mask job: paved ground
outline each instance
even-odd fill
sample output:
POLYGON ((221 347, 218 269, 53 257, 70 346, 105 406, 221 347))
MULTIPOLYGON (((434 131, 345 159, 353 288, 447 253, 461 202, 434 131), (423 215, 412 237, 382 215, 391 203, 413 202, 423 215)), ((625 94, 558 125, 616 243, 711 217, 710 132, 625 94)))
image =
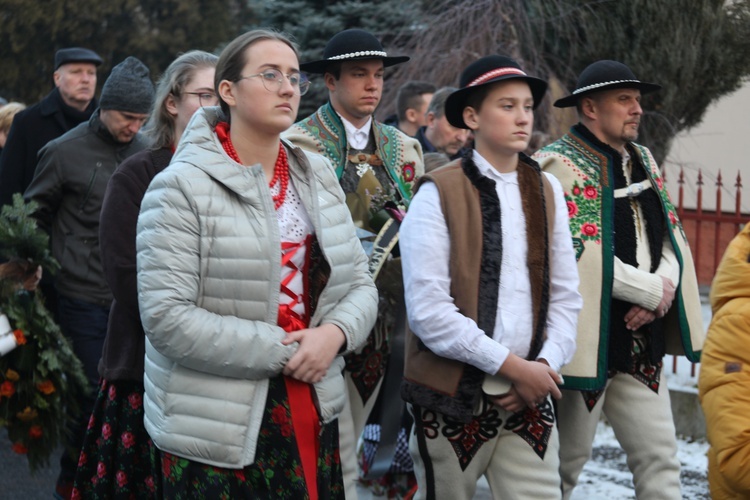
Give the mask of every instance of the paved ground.
MULTIPOLYGON (((607 428, 603 427, 597 434, 592 460, 587 464, 578 487, 574 492, 572 500, 622 500, 634 498, 631 479, 622 451, 607 434, 607 428)), ((50 466, 42 469, 32 476, 29 472, 26 460, 11 451, 11 444, 4 433, 0 432, 0 492, 0 500, 50 500, 59 469, 58 463, 60 450, 53 455, 50 466)), ((689 455, 695 452, 691 443, 681 441, 679 454, 683 465, 682 481, 684 498, 694 500, 709 499, 705 465, 689 455)), ((492 497, 486 482, 481 481, 474 500, 491 500, 492 497)), ((710 319, 710 309, 706 304, 705 292, 702 297, 704 304, 703 311, 706 325, 710 319)), ((360 500, 381 499, 385 497, 373 497, 363 490, 360 500)))
POLYGON ((11 451, 11 443, 6 434, 1 431, 0 442, 0 500, 51 500, 59 468, 57 464, 61 451, 55 453, 52 459, 53 464, 40 470, 33 477, 29 471, 26 459, 11 451))
MULTIPOLYGON (((631 479, 625 463, 625 459, 621 449, 612 445, 611 440, 604 436, 599 438, 606 430, 598 435, 599 444, 595 447, 592 460, 587 465, 581 478, 581 482, 573 496, 573 500, 624 500, 634 498, 631 479)), ((0 440, 0 500, 47 500, 51 498, 58 470, 57 461, 59 453, 54 454, 54 464, 39 471, 33 476, 29 473, 26 461, 10 450, 10 443, 4 435, 0 440)), ((684 498, 694 500, 709 498, 705 470, 700 463, 695 464, 695 459, 689 456, 692 444, 681 441, 680 456, 683 466, 682 480, 684 498)), ((492 496, 485 481, 480 481, 474 500, 492 500, 492 496)), ((374 497, 362 490, 360 500, 379 500, 385 497, 374 497)))

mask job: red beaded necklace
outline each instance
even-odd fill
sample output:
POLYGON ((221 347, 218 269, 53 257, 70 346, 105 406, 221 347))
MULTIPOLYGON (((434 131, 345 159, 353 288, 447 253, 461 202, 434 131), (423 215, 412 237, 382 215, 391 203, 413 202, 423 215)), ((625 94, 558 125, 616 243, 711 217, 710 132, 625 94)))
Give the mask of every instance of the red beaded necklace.
MULTIPOLYGON (((280 141, 279 146, 279 153, 276 160, 274 168, 274 173, 268 187, 272 188, 279 182, 279 193, 272 196, 276 211, 284 203, 286 196, 289 180, 289 165, 287 155, 282 143, 280 141)), ((229 136, 230 125, 226 122, 219 122, 216 127, 216 133, 224 149, 228 156, 238 163, 242 164, 229 136)))

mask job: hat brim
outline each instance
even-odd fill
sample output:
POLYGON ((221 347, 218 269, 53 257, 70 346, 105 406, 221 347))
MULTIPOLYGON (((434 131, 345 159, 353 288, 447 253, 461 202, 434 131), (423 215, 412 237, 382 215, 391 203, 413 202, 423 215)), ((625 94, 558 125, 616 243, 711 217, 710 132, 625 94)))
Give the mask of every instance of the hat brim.
POLYGON ((553 105, 558 108, 563 108, 576 106, 580 98, 595 93, 607 90, 626 88, 639 89, 642 95, 660 90, 662 88, 660 85, 646 82, 618 82, 597 87, 579 93, 566 96, 555 101, 553 105))
POLYGON ((326 59, 309 62, 300 64, 300 70, 312 74, 324 74, 328 67, 335 63, 341 62, 358 60, 379 59, 383 61, 384 68, 405 62, 410 60, 409 56, 377 57, 367 56, 363 56, 361 57, 354 57, 343 59, 330 60, 326 59))
POLYGON ((59 63, 55 69, 57 70, 60 67, 67 64, 82 63, 87 63, 92 64, 98 67, 102 64, 102 59, 84 58, 71 58, 59 63))
POLYGON ((534 77, 513 75, 504 75, 479 85, 462 88, 450 94, 446 100, 445 107, 445 116, 449 123, 455 127, 465 129, 470 129, 465 123, 463 117, 463 113, 469 95, 478 89, 484 86, 503 81, 514 80, 523 80, 530 86, 532 95, 534 102, 533 108, 536 109, 546 93, 548 86, 546 81, 534 77))

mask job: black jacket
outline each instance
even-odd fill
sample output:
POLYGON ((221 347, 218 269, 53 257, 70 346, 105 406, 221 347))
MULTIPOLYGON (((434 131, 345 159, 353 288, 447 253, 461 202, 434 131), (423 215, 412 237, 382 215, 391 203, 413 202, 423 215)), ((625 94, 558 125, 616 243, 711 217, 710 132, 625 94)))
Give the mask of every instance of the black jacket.
POLYGON ((140 133, 130 143, 118 143, 101 122, 98 111, 90 119, 60 137, 49 142, 40 152, 40 158, 36 173, 24 196, 26 200, 33 200, 40 205, 35 215, 41 226, 50 232, 53 255, 61 265, 56 282, 60 295, 96 304, 110 306, 112 296, 103 274, 99 246, 99 216, 107 183, 117 167, 124 159, 144 149, 148 144, 140 133))
POLYGON ((95 98, 83 113, 65 104, 57 87, 40 102, 20 112, 14 117, 5 146, 0 155, 0 205, 11 204, 13 193, 24 193, 33 178, 38 159, 38 153, 49 141, 58 137, 90 118, 97 105, 95 98))
POLYGON ((107 333, 99 366, 99 374, 108 381, 125 380, 142 382, 144 373, 145 335, 140 318, 137 289, 136 246, 136 229, 142 199, 152 179, 168 165, 173 154, 169 148, 142 151, 130 157, 120 165, 112 176, 105 193, 100 220, 100 246, 105 278, 114 296, 110 312, 107 333))

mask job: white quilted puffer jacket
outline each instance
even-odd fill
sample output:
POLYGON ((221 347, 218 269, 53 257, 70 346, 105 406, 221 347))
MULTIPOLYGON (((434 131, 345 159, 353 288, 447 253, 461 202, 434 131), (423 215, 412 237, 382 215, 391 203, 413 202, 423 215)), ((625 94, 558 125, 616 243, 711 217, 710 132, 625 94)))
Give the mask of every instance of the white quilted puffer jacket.
MULTIPOLYGON (((221 467, 241 468, 253 462, 270 378, 279 375, 297 347, 280 344, 286 333, 276 325, 280 285, 280 239, 274 206, 261 165, 245 167, 228 158, 213 130, 222 113, 217 107, 197 111, 184 134, 170 166, 154 178, 144 198, 138 222, 137 246, 139 305, 146 333, 145 386, 145 425, 157 448, 192 460, 221 467)), ((335 173, 326 159, 285 144, 289 153, 290 176, 310 217, 325 260, 330 267, 330 277, 319 298, 310 326, 333 323, 345 332, 347 353, 363 344, 376 319, 377 291, 367 271, 367 259, 358 240, 335 173)), ((314 385, 321 419, 326 423, 336 418, 344 404, 343 358, 339 354, 322 381, 314 385)))

